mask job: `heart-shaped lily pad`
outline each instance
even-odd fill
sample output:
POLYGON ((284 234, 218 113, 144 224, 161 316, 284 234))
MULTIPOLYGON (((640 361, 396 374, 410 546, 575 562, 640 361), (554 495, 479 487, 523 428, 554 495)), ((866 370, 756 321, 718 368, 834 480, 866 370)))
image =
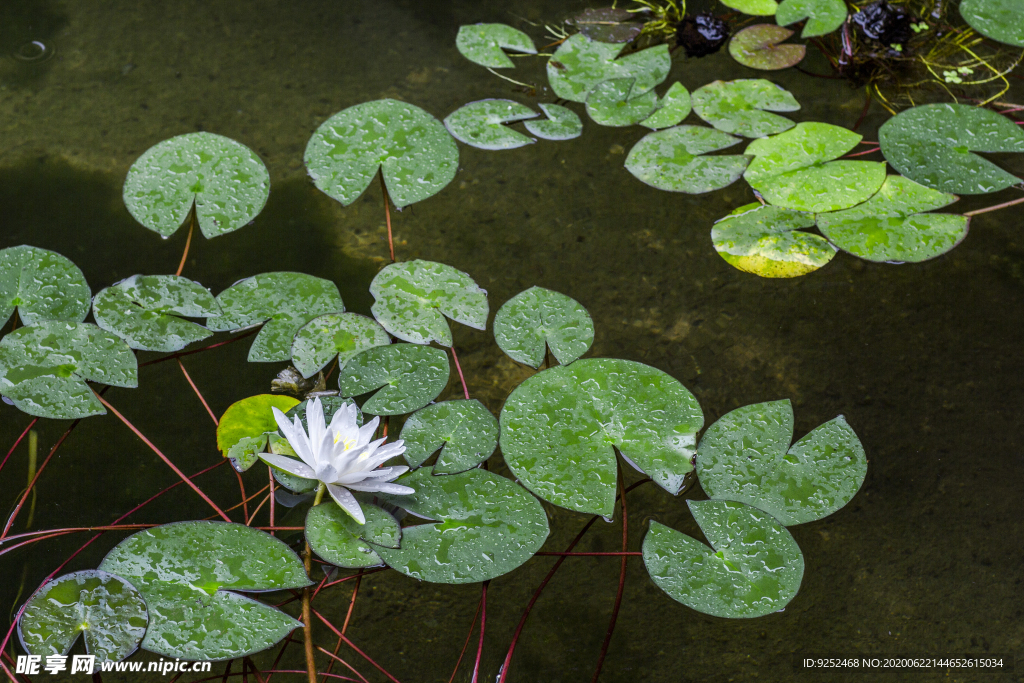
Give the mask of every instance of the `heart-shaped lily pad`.
POLYGON ((792 35, 793 31, 774 24, 761 24, 742 29, 733 36, 728 46, 729 52, 733 59, 742 65, 761 70, 779 70, 793 66, 801 61, 806 53, 806 45, 781 43, 792 35))
POLYGON ((593 40, 580 33, 571 36, 561 44, 547 64, 547 74, 553 90, 558 97, 577 102, 585 102, 588 94, 599 82, 615 78, 636 78, 633 89, 634 96, 644 93, 665 80, 672 65, 667 45, 660 45, 642 50, 616 60, 626 45, 607 43, 593 40))
POLYGON ((418 467, 433 453, 443 448, 433 469, 434 474, 452 474, 475 467, 489 458, 497 447, 499 431, 497 419, 483 404, 476 400, 459 399, 444 401, 426 406, 409 417, 402 428, 401 437, 405 444, 404 457, 411 466, 418 467))
POLYGON ((309 378, 327 365, 336 356, 341 369, 352 357, 369 348, 389 344, 391 340, 386 331, 374 320, 365 316, 347 312, 326 315, 315 318, 300 329, 294 339, 292 349, 292 360, 296 368, 305 378, 309 378))
POLYGON ((472 62, 488 68, 514 68, 513 62, 502 50, 506 49, 527 54, 536 54, 537 50, 529 36, 521 31, 507 25, 498 23, 486 24, 480 24, 460 26, 456 39, 456 47, 462 55, 472 62))
POLYGON ((496 314, 493 325, 495 338, 498 345, 512 360, 537 368, 544 362, 546 344, 560 364, 565 365, 574 361, 589 349, 594 340, 594 327, 591 317, 584 307, 568 296, 545 288, 534 286, 518 294, 503 305, 496 314))
POLYGON ((267 444, 267 434, 276 432, 278 428, 273 412, 274 407, 285 412, 298 404, 298 400, 290 396, 262 394, 245 398, 232 404, 224 413, 219 420, 216 432, 218 448, 224 457, 230 458, 234 467, 239 471, 245 471, 258 460, 257 454, 264 451, 267 444))
POLYGON ((360 500, 360 506, 367 521, 362 526, 338 505, 328 498, 322 504, 312 507, 306 515, 305 534, 310 547, 319 557, 336 566, 348 568, 361 568, 383 565, 383 561, 368 541, 380 546, 398 548, 401 537, 401 527, 392 515, 375 505, 360 500))
POLYGON ((700 88, 693 93, 692 98, 695 113, 718 130, 735 135, 758 138, 783 132, 795 126, 794 121, 769 112, 789 112, 799 110, 800 106, 791 93, 771 82, 764 79, 742 79, 731 81, 715 81, 700 88))
POLYGON ((839 28, 847 18, 848 12, 846 4, 843 0, 782 0, 775 14, 777 25, 786 26, 802 20, 808 19, 801 33, 801 38, 809 38, 827 34, 839 28))
POLYGON ((149 618, 145 602, 138 590, 121 577, 98 570, 85 570, 65 575, 50 581, 37 590, 26 604, 18 626, 18 633, 23 649, 30 654, 45 657, 52 655, 67 655, 79 636, 83 635, 86 652, 96 657, 96 663, 117 662, 123 660, 137 649, 145 634, 149 618))
POLYGON ((344 312, 345 308, 336 285, 331 281, 301 273, 287 272, 262 273, 242 280, 217 295, 222 315, 208 318, 207 327, 214 331, 232 331, 266 323, 250 347, 248 358, 250 362, 288 361, 292 354, 292 342, 298 330, 315 318, 324 314, 344 312))
POLYGON ((777 0, 722 0, 722 4, 726 6, 748 15, 759 16, 770 16, 776 13, 778 6, 777 0))
POLYGON ((790 447, 793 434, 793 415, 790 401, 784 400, 746 406, 727 413, 709 428, 702 437, 697 453, 697 472, 702 487, 712 499, 737 501, 754 506, 769 513, 784 524, 793 525, 818 520, 836 511, 850 501, 863 483, 867 469, 867 460, 859 439, 842 416, 820 425, 790 447))
POLYGON ((168 657, 201 660, 223 660, 241 657, 266 649, 278 642, 302 624, 277 609, 230 591, 266 591, 305 587, 311 583, 298 556, 283 542, 264 532, 238 524, 207 521, 190 521, 169 524, 136 533, 121 542, 108 553, 99 568, 127 579, 141 592, 149 609, 150 623, 142 644, 143 649, 168 657))
POLYGON ((657 107, 658 97, 653 89, 634 96, 635 78, 617 78, 607 80, 595 85, 587 95, 586 108, 588 114, 597 124, 614 127, 623 127, 633 125, 649 117, 657 107))
POLYGON ((90 289, 80 269, 68 259, 58 253, 25 245, 0 250, 0 325, 5 325, 16 308, 24 325, 31 325, 48 320, 82 322, 88 314, 91 294, 90 289))
POLYGON ((610 7, 603 8, 587 8, 569 18, 565 23, 576 27, 580 33, 593 40, 608 43, 629 43, 641 34, 643 27, 643 23, 635 20, 636 14, 625 9, 610 7))
POLYGON ((749 618, 763 616, 783 609, 798 592, 804 570, 803 555, 789 531, 768 513, 738 502, 714 500, 702 501, 687 500, 690 510, 712 547, 652 520, 642 547, 644 562, 653 581, 672 598, 700 612, 726 618, 749 618))
POLYGON ((368 186, 380 167, 389 195, 398 209, 435 195, 452 180, 458 168, 458 148, 441 122, 420 107, 391 99, 383 99, 356 105, 334 115, 322 124, 308 142, 304 157, 307 170, 319 189, 346 206, 356 200, 368 186))
POLYGON ((577 115, 572 110, 559 105, 543 103, 538 105, 548 118, 540 120, 529 120, 524 122, 525 128, 532 134, 542 139, 558 141, 573 139, 579 137, 582 133, 582 123, 577 115))
POLYGON ((535 140, 501 124, 537 117, 536 112, 522 104, 506 99, 487 99, 466 104, 445 118, 444 124, 453 137, 462 142, 471 146, 487 150, 513 149, 534 143, 535 140))
POLYGON ((705 193, 723 188, 735 182, 744 172, 751 157, 743 155, 727 155, 703 156, 710 152, 720 150, 736 144, 740 139, 714 129, 698 126, 683 125, 650 133, 636 143, 627 156, 625 166, 633 175, 643 182, 658 189, 695 194, 705 193))
POLYGON ((681 83, 675 82, 658 101, 656 110, 639 124, 654 130, 666 128, 677 125, 688 116, 692 108, 691 94, 681 83))
POLYGON ((375 415, 394 415, 410 413, 426 405, 441 393, 449 381, 450 369, 446 353, 438 348, 414 344, 399 343, 372 348, 357 355, 348 362, 339 375, 339 386, 342 396, 359 396, 384 386, 362 405, 363 412, 375 415))
POLYGON ((996 41, 1018 47, 1024 47, 1024 4, 1019 0, 962 0, 959 4, 959 12, 966 22, 978 32, 996 41))
POLYGON ((786 278, 804 275, 826 265, 834 256, 837 249, 821 236, 800 230, 814 225, 814 215, 753 203, 740 208, 714 225, 711 235, 714 248, 729 264, 742 271, 769 278, 786 278))
POLYGON ((19 328, 0 339, 0 394, 12 400, 19 409, 34 416, 58 419, 76 419, 106 413, 105 409, 86 382, 90 381, 120 387, 133 388, 137 386, 137 360, 128 345, 116 335, 86 323, 47 321, 28 327, 19 328))
POLYGON ((691 459, 703 416, 695 397, 676 380, 660 370, 637 362, 604 358, 581 360, 537 373, 520 384, 507 399, 500 417, 502 452, 511 471, 528 489, 549 502, 572 510, 612 517, 618 472, 613 447, 672 495, 679 492, 686 474, 692 470, 691 459))
POLYGON ((260 158, 248 147, 226 137, 206 132, 196 132, 176 136, 156 144, 141 155, 130 168, 123 189, 123 199, 128 210, 139 223, 166 238, 178 230, 186 220, 194 203, 200 229, 205 237, 211 238, 237 230, 253 220, 263 209, 269 195, 270 180, 268 171, 260 158))

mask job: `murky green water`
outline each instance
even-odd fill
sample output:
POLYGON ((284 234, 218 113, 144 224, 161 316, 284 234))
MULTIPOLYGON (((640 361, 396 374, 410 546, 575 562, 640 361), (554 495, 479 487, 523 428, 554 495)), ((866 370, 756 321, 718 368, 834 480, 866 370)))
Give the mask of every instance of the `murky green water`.
MULTIPOLYGON (((697 197, 660 192, 639 183, 623 169, 624 154, 646 131, 588 125, 578 140, 492 153, 460 146, 461 171, 444 192, 395 216, 398 257, 443 261, 469 273, 489 292, 492 310, 527 286, 540 285, 566 293, 589 308, 598 331, 592 355, 638 360, 672 373, 699 397, 708 424, 739 405, 788 397, 794 402, 798 435, 842 413, 863 440, 871 464, 864 487, 850 505, 823 521, 792 528, 807 560, 802 590, 784 612, 751 621, 707 617, 672 601, 651 583, 638 559, 630 560, 624 602, 601 681, 947 680, 945 674, 807 674, 794 670, 794 654, 867 654, 1021 653, 1023 648, 1024 504, 1021 440, 1024 399, 1024 262, 1019 211, 977 217, 965 242, 945 257, 914 266, 875 265, 841 254, 825 268, 803 279, 770 281, 739 273, 712 251, 710 222, 751 199, 745 183, 697 197)), ((466 101, 507 96, 532 106, 552 96, 529 97, 460 57, 453 44, 459 23, 553 21, 585 3, 220 1, 155 3, 4 0, 0 11, 0 248, 25 243, 62 252, 81 266, 94 291, 134 273, 173 273, 184 245, 184 230, 166 242, 135 224, 121 203, 120 187, 129 166, 148 146, 173 135, 202 129, 229 136, 259 151, 273 178, 269 203, 254 225, 211 241, 196 239, 184 274, 218 292, 240 278, 271 270, 299 270, 336 281, 350 310, 369 312, 367 285, 387 255, 380 192, 376 187, 346 209, 313 188, 302 168, 302 151, 312 132, 329 114, 379 96, 405 99, 442 118, 466 101), (10 53, 36 39, 56 52, 42 64, 16 61, 10 53)), ((387 572, 367 578, 349 630, 354 641, 404 682, 448 681, 479 600, 479 586, 435 586, 387 572)), ((176 478, 113 416, 86 419, 62 447, 38 484, 32 529, 108 523, 176 478)), ((590 680, 619 582, 617 559, 570 558, 538 601, 516 652, 509 681, 572 682, 590 680)), ((217 462, 213 425, 173 362, 142 368, 139 391, 112 389, 107 397, 188 473, 217 462)), ((481 680, 494 680, 520 614, 554 558, 536 558, 490 586, 481 680)), ((239 398, 266 390, 280 364, 246 364, 246 341, 184 360, 217 413, 239 398)), ((455 340, 472 393, 497 412, 506 393, 527 374, 502 355, 489 333, 456 326, 455 340)), ((77 534, 0 557, 0 603, 5 631, 15 605, 87 537, 77 534)), ((862 94, 839 81, 812 79, 790 70, 772 76, 804 104, 792 118, 853 126, 863 105, 862 94)), ((644 486, 629 495, 631 548, 637 548, 649 518, 698 534, 683 501, 644 486)), ((696 61, 677 57, 671 78, 694 88, 715 78, 752 77, 723 54, 696 61)), ((201 517, 208 511, 194 495, 178 489, 132 517, 141 523, 201 517)), ((28 454, 23 444, 0 476, 0 498, 6 511, 25 483, 28 454)), ((562 551, 587 518, 551 509, 553 533, 546 549, 562 551)), ((578 550, 617 551, 621 527, 599 522, 578 550)), ((11 406, 0 405, 1 456, 30 420, 11 406)), ((223 469, 201 482, 220 501, 234 500, 238 485, 223 469)), ((73 561, 69 569, 93 567, 121 536, 110 533, 73 561)), ((69 425, 47 421, 39 426, 41 457, 69 425)), ((544 84, 541 63, 522 60, 516 78, 544 84)), ((343 588, 322 605, 343 620, 349 593, 343 588)), ((1024 675, 967 673, 948 680, 1024 680, 1024 675)), ((873 108, 861 131, 871 140, 886 113, 873 108)), ((342 652, 372 681, 385 679, 351 652, 342 652)), ((1014 197, 1007 194, 962 202, 966 210, 1014 197)), ((256 469, 246 479, 251 491, 265 484, 256 469)), ((1024 160, 1006 159, 1005 167, 1022 174, 1024 160)), ((296 646, 284 663, 301 665, 296 646)))

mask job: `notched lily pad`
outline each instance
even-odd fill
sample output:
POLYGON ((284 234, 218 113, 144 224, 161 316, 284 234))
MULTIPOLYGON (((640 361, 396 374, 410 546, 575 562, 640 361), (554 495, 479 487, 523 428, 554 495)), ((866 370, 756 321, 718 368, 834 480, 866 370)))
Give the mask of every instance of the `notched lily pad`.
POLYGON ((414 344, 398 343, 390 345, 372 348, 353 357, 339 375, 339 388, 342 395, 348 397, 361 395, 383 387, 362 405, 362 411, 374 415, 394 415, 410 413, 426 405, 441 393, 449 381, 450 369, 446 353, 440 349, 414 344))
POLYGON ((604 126, 621 127, 633 125, 649 117, 656 108, 658 99, 654 89, 635 96, 633 92, 636 78, 618 78, 608 80, 595 85, 587 95, 586 108, 588 115, 597 123, 604 126))
POLYGON ((462 142, 471 146, 487 150, 499 150, 519 148, 537 141, 502 124, 536 117, 537 113, 528 107, 514 101, 505 99, 486 99, 464 105, 444 119, 444 124, 453 137, 462 142))
POLYGON ((553 90, 558 97, 577 102, 585 102, 588 94, 599 82, 615 78, 636 78, 633 89, 634 96, 644 93, 665 80, 672 65, 667 45, 654 46, 616 59, 624 48, 625 44, 613 44, 592 40, 581 34, 574 34, 562 43, 547 64, 547 74, 553 90))
POLYGON ((676 126, 688 116, 692 108, 691 94, 681 83, 675 82, 658 101, 656 110, 639 124, 654 130, 676 126))
POLYGON ((715 224, 711 234, 713 245, 722 258, 737 269, 763 277, 776 278, 797 277, 814 271, 828 263, 835 255, 837 249, 821 236, 799 230, 814 226, 814 215, 754 203, 740 208, 715 224))
POLYGON ((367 521, 362 526, 338 505, 328 498, 325 502, 310 509, 306 516, 305 534, 310 547, 319 557, 336 566, 348 568, 360 568, 377 566, 385 564, 368 540, 380 546, 398 548, 401 537, 401 529, 393 516, 379 507, 365 502, 359 504, 367 521))
POLYGON ((959 12, 966 22, 978 32, 996 41, 1018 47, 1024 47, 1024 3, 1020 0, 962 0, 959 4, 959 12))
POLYGON ((456 46, 460 53, 470 61, 485 67, 494 68, 514 68, 513 61, 502 51, 505 49, 527 54, 536 54, 537 52, 532 40, 528 35, 508 25, 497 23, 487 24, 461 25, 456 38, 456 46))
POLYGON ((389 344, 391 340, 386 331, 373 319, 353 313, 336 313, 317 317, 301 328, 295 336, 292 347, 292 360, 296 369, 300 371, 304 378, 309 378, 323 368, 337 356, 339 368, 343 368, 350 359, 362 351, 374 347, 389 344))
POLYGON ((746 169, 751 157, 744 155, 723 155, 707 156, 709 152, 720 150, 736 144, 740 139, 713 129, 699 126, 682 125, 650 133, 636 143, 627 156, 625 163, 627 170, 644 183, 661 190, 699 194, 724 188, 739 179, 746 169))
POLYGON ((289 396, 269 394, 262 394, 245 398, 232 404, 220 418, 216 431, 218 448, 224 457, 230 458, 236 470, 245 471, 258 460, 258 453, 263 452, 267 444, 267 434, 278 430, 273 411, 274 407, 285 412, 298 404, 298 400, 289 396))
POLYGON ((636 14, 623 9, 609 7, 605 8, 588 8, 574 15, 566 20, 566 24, 576 27, 580 33, 593 40, 608 43, 629 43, 641 34, 643 27, 643 23, 635 20, 636 14))
POLYGON ((791 93, 771 82, 764 79, 742 79, 731 81, 715 81, 700 88, 693 93, 692 98, 695 113, 718 130, 735 135, 760 138, 786 131, 796 125, 792 120, 769 112, 790 112, 799 110, 800 106, 791 93))
POLYGON ((591 317, 584 307, 568 296, 545 288, 534 286, 520 293, 508 301, 498 310, 493 323, 494 334, 498 346, 513 360, 537 368, 544 362, 546 345, 560 364, 565 365, 574 361, 589 349, 594 340, 594 327, 591 317))
POLYGON ((801 61, 806 53, 806 46, 797 44, 785 44, 781 42, 792 36, 793 31, 774 24, 760 24, 743 29, 736 33, 730 41, 728 48, 733 59, 742 65, 761 70, 779 70, 793 66, 801 61))
POLYGON ((782 0, 775 14, 777 25, 786 26, 807 19, 800 38, 809 38, 827 34, 839 28, 847 18, 848 12, 846 4, 843 0, 782 0))
POLYGON ((91 292, 82 272, 74 263, 58 253, 26 245, 0 249, 0 326, 5 325, 17 308, 21 320, 26 326, 49 320, 83 322, 89 311, 91 292))
POLYGON ((480 401, 459 399, 444 401, 426 406, 410 416, 402 428, 401 437, 405 444, 404 458, 413 467, 418 467, 435 452, 442 449, 433 470, 433 474, 452 474, 475 467, 489 458, 497 447, 499 431, 497 419, 480 401))
POLYGON ((542 103, 538 105, 548 118, 540 120, 528 120, 524 122, 524 126, 531 134, 543 139, 557 141, 573 139, 579 137, 582 133, 582 123, 577 115, 571 109, 555 104, 542 103))

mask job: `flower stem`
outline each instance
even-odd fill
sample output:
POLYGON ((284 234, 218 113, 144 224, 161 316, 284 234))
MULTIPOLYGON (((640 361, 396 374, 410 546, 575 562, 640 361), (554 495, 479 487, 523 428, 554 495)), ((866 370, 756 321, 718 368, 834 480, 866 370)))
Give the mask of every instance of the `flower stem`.
MULTIPOLYGON (((314 647, 312 637, 312 625, 311 594, 309 586, 303 589, 302 606, 302 613, 305 653, 309 683, 318 683, 317 674, 314 658, 314 647)), ((304 552, 304 564, 307 575, 311 573, 312 559, 312 553, 308 542, 306 542, 304 552)), ((316 494, 313 506, 320 505, 327 486, 320 481, 316 494)))

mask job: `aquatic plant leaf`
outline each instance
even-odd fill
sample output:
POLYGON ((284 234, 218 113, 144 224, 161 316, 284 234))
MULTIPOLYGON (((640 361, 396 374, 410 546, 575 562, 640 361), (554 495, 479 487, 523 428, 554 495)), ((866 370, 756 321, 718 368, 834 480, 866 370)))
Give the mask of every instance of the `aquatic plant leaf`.
POLYGON ((574 361, 589 349, 594 340, 594 328, 592 318, 583 306, 569 296, 544 288, 535 286, 525 290, 506 302, 498 311, 494 319, 493 328, 497 345, 513 360, 537 368, 544 362, 546 344, 560 364, 565 365, 574 361))
POLYGON ((404 474, 395 483, 415 488, 415 493, 402 496, 382 496, 390 502, 437 523, 403 527, 400 548, 394 549, 380 546, 375 549, 388 565, 406 575, 430 582, 456 584, 484 581, 508 573, 522 564, 541 548, 549 533, 547 516, 540 502, 513 481, 482 469, 474 469, 457 474, 433 476, 426 467, 404 474))
POLYGON ((0 249, 0 326, 5 325, 16 308, 23 325, 32 325, 48 320, 82 322, 89 313, 91 291, 80 269, 68 259, 58 253, 26 245, 0 249))
POLYGON ((489 309, 485 290, 479 288, 469 275, 444 264, 421 260, 389 264, 377 274, 371 283, 370 292, 376 300, 371 309, 375 318, 389 333, 402 340, 417 344, 429 344, 432 340, 446 347, 452 344, 451 332, 445 317, 479 330, 484 330, 489 309))
POLYGON ((426 405, 437 397, 447 384, 450 372, 447 356, 444 351, 433 347, 414 344, 399 343, 386 346, 375 347, 360 353, 350 360, 339 374, 339 386, 342 396, 359 396, 384 386, 362 405, 362 412, 374 415, 393 415, 410 413, 426 405))
POLYGON ((633 125, 647 118, 657 107, 658 97, 653 89, 638 95, 631 97, 636 78, 617 78, 604 81, 594 86, 587 95, 586 108, 588 115, 597 123, 603 126, 622 127, 633 125))
POLYGON ((983 194, 997 191, 1022 183, 1020 179, 973 152, 1024 152, 1024 131, 1008 118, 993 111, 970 105, 956 104, 929 104, 906 110, 886 121, 878 131, 881 150, 887 161, 901 174, 922 185, 945 192, 961 194, 983 194))
POLYGON ((513 149, 534 143, 535 140, 502 124, 536 117, 537 113, 528 107, 514 101, 505 99, 486 99, 464 105, 444 119, 444 125, 454 138, 471 146, 487 150, 513 149))
POLYGON ((656 110, 639 124, 654 130, 671 127, 677 125, 689 115, 692 105, 690 92, 681 83, 675 82, 658 101, 656 110))
POLYGON ((274 407, 286 411, 300 403, 293 397, 276 394, 260 394, 243 399, 234 403, 224 412, 219 421, 216 432, 218 448, 224 457, 230 458, 236 470, 245 471, 258 460, 257 454, 264 451, 267 444, 267 433, 277 433, 278 428, 273 412, 274 407))
POLYGON ((638 179, 655 188, 670 191, 698 194, 721 189, 735 182, 746 169, 751 157, 743 155, 728 155, 702 156, 710 152, 720 150, 736 144, 740 139, 713 129, 699 126, 682 125, 650 133, 635 144, 627 156, 624 166, 638 179))
POLYGON ((93 314, 98 326, 121 337, 134 349, 167 352, 177 351, 192 343, 209 337, 213 334, 201 325, 184 320, 180 317, 210 317, 220 314, 220 307, 211 293, 200 284, 183 277, 170 275, 135 275, 99 292, 93 301, 93 314))
POLYGON ((138 532, 123 540, 109 552, 98 568, 125 578, 141 592, 149 609, 150 620, 142 648, 167 657, 201 660, 225 660, 249 655, 272 646, 302 624, 277 609, 230 591, 264 591, 306 587, 311 584, 300 559, 284 542, 262 531, 239 524, 209 521, 189 521, 168 524, 138 532))
POLYGON ((461 25, 456 38, 456 46, 460 53, 470 61, 482 66, 492 68, 514 68, 513 62, 502 50, 506 49, 527 54, 536 54, 537 51, 531 38, 525 33, 507 25, 498 23, 486 24, 461 25))
POLYGON ((644 562, 653 581, 672 598, 700 612, 726 618, 753 618, 782 610, 798 592, 804 570, 803 554, 789 531, 768 513, 738 502, 714 500, 700 501, 687 500, 690 510, 712 547, 652 520, 642 547, 644 562))
POLYGON ((418 467, 435 452, 442 449, 433 470, 433 474, 452 474, 475 467, 489 458, 497 447, 499 431, 497 419, 483 404, 476 400, 457 399, 444 401, 427 406, 417 411, 408 418, 401 431, 401 438, 405 443, 404 458, 413 467, 418 467))
POLYGON ((500 416, 500 447, 510 469, 526 488, 553 504, 573 510, 609 517, 613 516, 617 474, 614 448, 668 492, 678 494, 686 474, 692 470, 691 458, 695 450, 696 434, 704 422, 697 400, 682 384, 662 371, 634 361, 603 359, 588 359, 542 371, 524 381, 508 396, 500 416))
POLYGON ((96 663, 117 662, 128 657, 137 649, 145 634, 149 618, 146 604, 141 594, 130 583, 118 576, 97 570, 85 570, 64 575, 48 582, 37 590, 26 604, 18 626, 18 635, 24 650, 30 654, 45 657, 52 655, 67 655, 80 634, 84 637, 86 653, 96 656, 96 663))
POLYGON ((789 399, 746 406, 727 413, 706 431, 697 450, 697 473, 702 487, 712 499, 739 501, 766 511, 787 526, 818 520, 845 506, 858 491, 866 476, 867 460, 859 439, 842 416, 820 425, 790 447, 793 434, 793 414, 789 399))
POLYGON ((360 501, 360 506, 367 521, 362 526, 329 497, 324 502, 311 508, 306 516, 305 535, 310 547, 319 557, 336 566, 347 568, 362 568, 383 565, 383 561, 367 540, 382 546, 397 548, 401 537, 401 530, 399 524, 392 515, 375 505, 360 501))
POLYGON ((737 32, 729 42, 728 50, 733 59, 744 66, 761 70, 779 70, 793 66, 801 61, 806 53, 806 45, 781 43, 792 35, 794 31, 772 24, 761 24, 748 27, 737 32))
POLYGON ((287 272, 274 272, 261 274, 241 280, 219 294, 217 298, 222 314, 207 319, 207 328, 214 331, 233 331, 265 323, 250 348, 248 358, 250 362, 288 361, 292 354, 292 342, 298 330, 315 318, 325 314, 345 312, 345 308, 336 285, 331 281, 301 273, 287 272))
POLYGON ((643 23, 631 20, 637 15, 626 10, 617 8, 608 7, 606 8, 588 8, 566 20, 566 24, 574 26, 584 35, 593 40, 608 43, 628 43, 640 35, 643 29, 643 23))
POLYGON ((774 0, 723 0, 722 4, 748 15, 759 16, 770 16, 775 14, 779 4, 774 0))
POLYGON ((237 230, 253 220, 262 210, 269 196, 270 180, 267 168, 257 154, 246 146, 226 137, 206 132, 196 132, 176 136, 156 144, 141 155, 129 169, 123 189, 123 200, 130 213, 142 225, 166 238, 173 234, 184 224, 194 203, 200 229, 205 237, 211 238, 237 230))
POLYGON ((769 112, 788 112, 800 110, 799 104, 790 92, 765 79, 743 79, 731 81, 715 81, 699 88, 692 95, 694 112, 708 123, 723 132, 746 137, 761 138, 788 130, 796 125, 792 120, 769 112))
POLYGON ((571 109, 555 104, 542 103, 538 105, 548 118, 540 120, 529 120, 524 122, 525 128, 532 134, 542 139, 558 141, 573 139, 579 137, 582 133, 582 123, 577 115, 571 109))
POLYGON ((814 215, 754 203, 740 208, 715 224, 711 233, 713 245, 720 256, 731 265, 742 271, 769 278, 786 278, 804 275, 826 265, 834 256, 837 249, 821 236, 799 230, 814 225, 814 215))
POLYGON ((458 169, 458 147, 441 122, 420 107, 391 99, 384 99, 359 104, 335 114, 322 124, 308 141, 304 156, 305 165, 317 188, 346 206, 356 200, 366 189, 380 167, 391 199, 399 209, 432 196, 449 184, 458 169))
POLYGON ((827 34, 839 28, 847 18, 847 6, 843 0, 782 0, 775 14, 777 25, 786 26, 807 18, 806 23, 801 33, 801 38, 810 38, 827 34))
POLYGON ((56 419, 76 419, 107 412, 86 382, 90 381, 117 387, 137 388, 137 363, 135 355, 122 339, 92 324, 54 321, 42 321, 32 326, 19 328, 0 339, 0 394, 8 398, 22 411, 35 416, 56 419))
POLYGON ((969 227, 970 217, 953 214, 926 214, 925 212, 944 207, 956 201, 958 197, 928 188, 901 176, 889 175, 877 193, 865 202, 846 210, 816 215, 817 227, 834 245, 858 257, 877 262, 919 262, 944 254, 960 243, 966 235, 969 227))
POLYGON ((305 379, 314 375, 336 357, 340 369, 355 355, 369 348, 388 344, 392 341, 386 331, 373 319, 354 313, 347 312, 320 316, 300 328, 294 339, 292 347, 292 362, 305 379))
POLYGON ((1024 47, 1024 4, 1019 0, 963 0, 959 4, 959 11, 964 20, 978 32, 996 41, 1018 47, 1024 47))
POLYGON ((626 45, 594 41, 579 32, 571 36, 560 45, 547 65, 547 74, 553 90, 557 96, 572 101, 583 103, 591 89, 600 82, 614 78, 636 78, 633 90, 634 96, 644 93, 665 80, 672 65, 667 45, 660 45, 642 50, 616 60, 626 45))

